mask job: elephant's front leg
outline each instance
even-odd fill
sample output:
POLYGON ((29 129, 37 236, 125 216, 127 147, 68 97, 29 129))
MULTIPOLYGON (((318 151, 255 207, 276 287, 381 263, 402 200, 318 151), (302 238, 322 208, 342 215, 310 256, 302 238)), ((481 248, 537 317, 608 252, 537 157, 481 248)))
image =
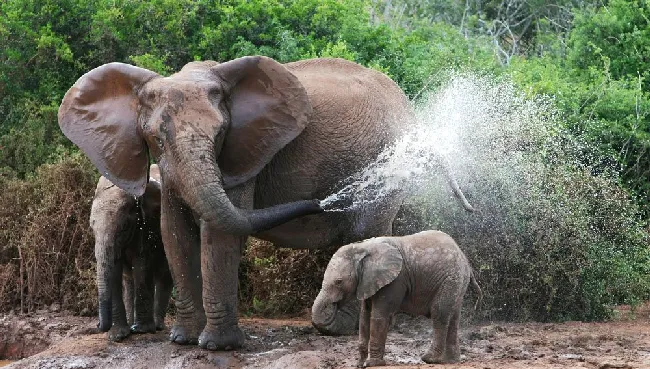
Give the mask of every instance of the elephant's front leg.
POLYGON ((237 289, 238 269, 246 236, 236 236, 220 233, 209 223, 201 221, 201 265, 203 280, 203 302, 207 323, 199 339, 199 346, 211 350, 227 350, 239 348, 243 345, 245 337, 238 325, 238 296, 237 289))
POLYGON ((359 359, 357 365, 357 367, 361 368, 365 366, 365 361, 368 356, 368 348, 370 329, 370 300, 364 300, 360 303, 359 326, 359 359))
POLYGON ((378 316, 373 313, 375 309, 371 313, 369 335, 369 347, 368 358, 365 360, 364 367, 382 366, 386 364, 384 358, 385 348, 385 344, 388 332, 390 321, 390 316, 378 316))
POLYGON ((382 366, 386 364, 384 359, 385 349, 385 345, 389 328, 394 314, 398 311, 406 293, 406 286, 402 283, 396 283, 394 282, 387 285, 370 298, 371 309, 369 322, 369 342, 368 357, 364 364, 365 367, 382 366))
POLYGON ((199 229, 194 222, 191 211, 180 203, 173 193, 163 190, 161 198, 161 232, 165 250, 176 289, 176 320, 170 332, 170 341, 182 344, 194 344, 198 342, 199 334, 205 325, 205 315, 203 309, 201 294, 200 253, 199 229))

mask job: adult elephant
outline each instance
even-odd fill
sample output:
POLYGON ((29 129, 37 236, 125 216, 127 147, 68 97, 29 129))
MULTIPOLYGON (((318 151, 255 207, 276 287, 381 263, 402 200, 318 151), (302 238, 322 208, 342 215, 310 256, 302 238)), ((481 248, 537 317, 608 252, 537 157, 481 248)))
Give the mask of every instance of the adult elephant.
POLYGON ((237 348, 243 344, 244 336, 237 323, 237 272, 246 237, 252 234, 282 247, 313 248, 336 246, 374 236, 391 234, 391 224, 402 200, 401 196, 392 196, 375 205, 346 212, 323 212, 317 200, 333 192, 342 181, 371 162, 413 122, 413 115, 406 97, 396 84, 383 74, 341 59, 317 59, 281 64, 267 57, 251 55, 220 64, 212 61, 190 63, 168 78, 148 70, 120 63, 105 64, 83 75, 66 94, 59 110, 59 123, 63 132, 86 153, 104 176, 133 195, 142 194, 147 178, 148 151, 160 166, 163 182, 161 227, 165 249, 177 290, 177 317, 169 338, 176 343, 196 343, 211 350, 237 348))

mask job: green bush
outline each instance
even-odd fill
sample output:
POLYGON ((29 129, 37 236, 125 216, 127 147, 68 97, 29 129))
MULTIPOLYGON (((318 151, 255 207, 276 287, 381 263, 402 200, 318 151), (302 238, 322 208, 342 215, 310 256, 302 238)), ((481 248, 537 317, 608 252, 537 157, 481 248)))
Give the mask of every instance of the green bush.
POLYGON ((593 67, 586 71, 563 66, 561 61, 553 58, 542 58, 533 60, 518 60, 512 63, 510 74, 522 89, 533 95, 540 94, 552 96, 564 121, 563 125, 575 135, 582 138, 586 147, 593 148, 597 155, 583 155, 583 162, 598 172, 614 170, 620 174, 624 187, 631 191, 646 218, 650 220, 650 91, 644 88, 639 79, 613 79, 606 64, 605 69, 597 69, 593 67))
POLYGON ((459 137, 457 150, 450 154, 459 181, 478 213, 466 214, 454 199, 441 189, 447 184, 434 182, 409 201, 408 212, 401 215, 400 233, 409 233, 427 228, 440 229, 451 234, 468 253, 484 291, 483 315, 491 319, 551 321, 556 320, 601 320, 611 316, 612 308, 618 304, 634 304, 650 298, 650 235, 645 231, 639 208, 620 185, 615 171, 585 163, 584 157, 591 157, 591 162, 600 163, 600 154, 564 128, 560 113, 546 99, 522 97, 511 84, 472 77, 459 77, 460 82, 446 88, 471 98, 456 106, 446 106, 449 116, 463 116, 450 127, 459 137))

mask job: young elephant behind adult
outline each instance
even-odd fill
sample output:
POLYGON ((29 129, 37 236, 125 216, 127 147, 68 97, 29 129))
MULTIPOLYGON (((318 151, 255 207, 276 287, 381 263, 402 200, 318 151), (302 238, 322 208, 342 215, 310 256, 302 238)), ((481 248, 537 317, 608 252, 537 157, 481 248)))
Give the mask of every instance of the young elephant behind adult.
POLYGON ((97 185, 91 211, 90 222, 95 238, 95 252, 97 263, 97 282, 99 297, 99 327, 101 331, 109 331, 108 338, 113 341, 120 341, 132 332, 137 333, 155 332, 164 328, 164 320, 173 284, 162 242, 160 227, 160 207, 161 195, 160 172, 156 164, 150 166, 150 178, 143 195, 136 198, 121 189, 104 177, 100 178, 97 185))
POLYGON ((312 307, 312 323, 318 329, 326 333, 341 319, 345 319, 338 310, 340 302, 355 297, 362 302, 359 324, 359 367, 384 365, 384 348, 391 317, 398 311, 429 317, 433 320, 434 334, 432 345, 422 359, 426 363, 457 362, 460 357, 458 330, 462 299, 470 282, 480 297, 480 289, 474 278, 471 267, 465 255, 450 236, 440 231, 426 231, 403 237, 379 237, 343 246, 334 254, 327 267, 321 290, 312 307))

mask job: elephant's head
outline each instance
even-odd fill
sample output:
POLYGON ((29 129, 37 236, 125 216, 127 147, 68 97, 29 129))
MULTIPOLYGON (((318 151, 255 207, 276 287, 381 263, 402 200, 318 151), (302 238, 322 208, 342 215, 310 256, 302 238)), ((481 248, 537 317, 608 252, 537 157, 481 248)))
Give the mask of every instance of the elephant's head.
POLYGON ((112 294, 113 284, 121 280, 121 275, 117 276, 114 273, 116 261, 123 257, 121 253, 124 246, 136 241, 134 237, 142 237, 140 230, 142 217, 153 219, 160 217, 160 176, 156 165, 151 165, 151 179, 147 185, 145 193, 140 198, 135 198, 115 185, 105 177, 101 177, 97 185, 90 215, 90 223, 95 239, 95 254, 97 265, 97 283, 99 302, 99 328, 103 331, 108 331, 112 325, 112 294))
POLYGON ((334 254, 327 267, 321 289, 312 307, 312 324, 320 331, 327 334, 339 334, 344 328, 351 325, 350 319, 357 319, 358 311, 354 312, 348 311, 353 305, 348 301, 353 300, 363 301, 371 297, 380 289, 395 280, 402 270, 403 260, 401 253, 395 246, 375 240, 368 240, 363 242, 343 246, 334 254))
MULTIPOLYGON (((189 63, 179 72, 169 77, 163 77, 151 71, 126 64, 112 63, 101 66, 82 76, 66 94, 59 110, 59 123, 64 134, 83 150, 104 176, 133 196, 142 195, 147 184, 148 152, 160 166, 165 188, 170 188, 205 221, 213 222, 223 231, 238 234, 248 234, 279 224, 277 219, 287 215, 260 211, 245 211, 234 206, 226 195, 225 190, 243 183, 254 177, 283 147, 301 133, 309 120, 312 110, 306 91, 296 77, 283 66, 268 57, 245 57, 221 64, 209 61, 189 63)), ((305 214, 323 211, 316 201, 305 201, 281 210, 295 215, 297 205, 305 214)))

